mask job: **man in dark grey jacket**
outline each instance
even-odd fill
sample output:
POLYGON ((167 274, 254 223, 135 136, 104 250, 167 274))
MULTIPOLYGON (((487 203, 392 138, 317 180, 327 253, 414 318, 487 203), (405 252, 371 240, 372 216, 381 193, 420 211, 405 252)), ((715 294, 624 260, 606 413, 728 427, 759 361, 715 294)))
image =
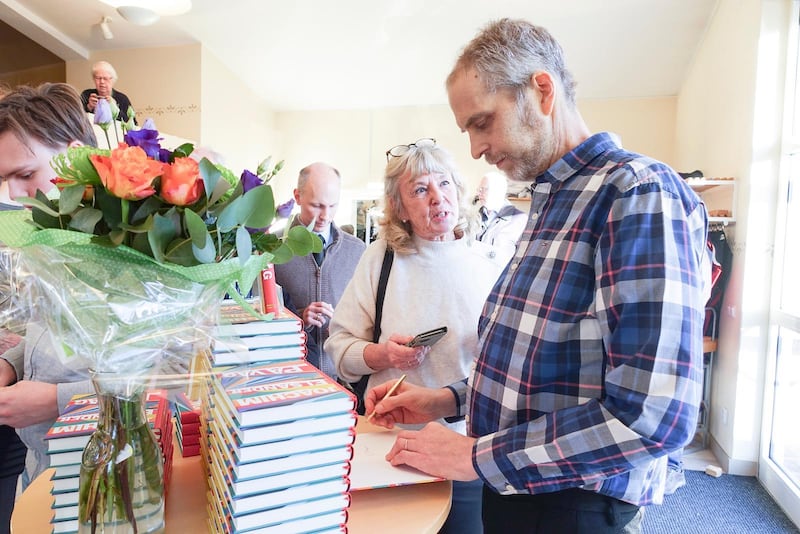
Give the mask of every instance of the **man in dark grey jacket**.
POLYGON ((353 236, 341 230, 333 221, 339 206, 341 186, 341 177, 339 171, 326 163, 318 162, 307 166, 300 171, 294 197, 301 211, 291 224, 309 227, 313 222, 313 230, 323 242, 323 253, 296 257, 287 263, 275 266, 276 281, 290 297, 302 317, 307 332, 317 343, 320 348, 319 361, 308 360, 332 378, 337 378, 334 364, 322 348, 328 336, 329 321, 338 302, 353 274, 356 266, 366 247, 364 243, 353 236))

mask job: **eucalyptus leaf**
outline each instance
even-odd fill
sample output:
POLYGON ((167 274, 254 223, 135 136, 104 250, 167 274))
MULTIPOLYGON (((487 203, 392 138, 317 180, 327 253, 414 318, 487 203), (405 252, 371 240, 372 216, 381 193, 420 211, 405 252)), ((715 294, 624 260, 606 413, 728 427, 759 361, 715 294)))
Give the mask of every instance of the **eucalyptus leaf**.
POLYGON ((169 262, 185 266, 192 266, 202 262, 197 258, 191 240, 181 237, 174 240, 167 245, 165 253, 165 257, 169 262))
POLYGON ((157 214, 153 218, 153 228, 147 233, 149 242, 154 258, 159 262, 166 262, 165 253, 169 244, 175 239, 178 234, 175 229, 175 226, 170 218, 157 214))
POLYGON ((125 239, 127 233, 125 230, 117 229, 109 232, 108 237, 113 245, 117 246, 123 243, 125 239))
POLYGON ((191 210, 185 210, 184 215, 187 228, 192 241, 193 246, 197 247, 202 250, 206 248, 208 242, 212 241, 212 245, 213 247, 213 242, 204 221, 198 214, 191 210))
POLYGON ((130 220, 131 223, 135 223, 152 215, 163 207, 162 202, 157 196, 154 195, 147 198, 138 205, 132 213, 130 220))
POLYGON ((57 219, 59 215, 58 211, 52 207, 52 203, 45 196, 44 199, 27 197, 18 197, 14 200, 24 205, 40 211, 52 217, 57 219))
POLYGON ((191 247, 194 256, 199 262, 207 264, 215 262, 216 258, 216 249, 212 240, 209 238, 205 247, 197 247, 193 242, 191 247))
POLYGON ((102 212, 96 208, 86 207, 75 212, 69 224, 70 228, 86 233, 92 234, 97 224, 102 218, 102 212))
MULTIPOLYGON (((80 205, 82 201, 86 186, 82 184, 77 184, 66 187, 60 191, 59 200, 59 213, 64 214, 68 214, 74 212, 80 205)), ((93 230, 94 225, 92 225, 93 230)))
POLYGON ((275 213, 275 205, 271 187, 263 185, 254 188, 243 195, 243 204, 244 208, 247 212, 247 216, 241 223, 250 228, 266 228, 271 224, 275 213))
POLYGON ((322 243, 318 236, 302 226, 292 226, 287 233, 285 242, 291 249, 295 255, 303 256, 313 252, 321 252, 322 248, 322 243))
POLYGON ((244 226, 240 226, 237 230, 236 235, 236 244, 237 254, 239 257, 242 264, 246 262, 250 257, 252 249, 252 242, 250 234, 244 226))
POLYGON ((153 226, 153 217, 149 215, 149 217, 140 223, 141 224, 134 225, 122 223, 120 224, 120 228, 133 233, 145 233, 149 231, 153 226))
POLYGON ((243 223, 247 215, 247 207, 244 203, 244 197, 239 197, 234 199, 219 213, 217 221, 217 226, 220 232, 227 233, 243 223))
POLYGON ((292 249, 286 244, 282 243, 279 247, 271 252, 273 256, 272 263, 277 264, 281 264, 286 263, 294 257, 292 249))
POLYGON ((212 191, 214 192, 218 182, 219 182, 221 175, 220 171, 211 161, 204 157, 199 163, 199 168, 200 174, 203 180, 206 196, 210 201, 212 191))

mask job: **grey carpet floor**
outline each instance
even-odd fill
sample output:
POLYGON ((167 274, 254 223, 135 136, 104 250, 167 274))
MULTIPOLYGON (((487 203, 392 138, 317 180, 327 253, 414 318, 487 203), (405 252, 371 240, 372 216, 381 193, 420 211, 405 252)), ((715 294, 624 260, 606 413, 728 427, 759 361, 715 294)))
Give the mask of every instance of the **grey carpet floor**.
POLYGON ((685 471, 687 484, 672 495, 666 497, 663 505, 646 507, 643 528, 643 534, 799 534, 800 530, 791 521, 754 477, 727 475, 715 478, 698 471, 685 471))

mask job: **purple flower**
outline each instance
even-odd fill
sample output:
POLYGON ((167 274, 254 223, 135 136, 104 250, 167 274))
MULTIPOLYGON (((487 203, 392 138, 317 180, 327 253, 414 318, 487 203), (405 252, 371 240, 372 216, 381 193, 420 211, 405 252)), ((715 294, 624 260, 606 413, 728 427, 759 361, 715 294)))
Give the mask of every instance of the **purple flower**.
POLYGON ((94 123, 102 126, 104 125, 106 126, 112 122, 111 109, 109 103, 105 98, 100 98, 97 103, 94 114, 94 123))
POLYGON ((152 118, 148 117, 144 122, 142 129, 157 130, 154 120, 152 118))
POLYGON ((244 170, 242 173, 240 180, 241 180, 243 188, 243 192, 245 193, 258 186, 263 185, 263 183, 260 178, 249 170, 244 170))
POLYGON ((129 130, 124 136, 124 141, 130 146, 137 146, 142 148, 150 159, 160 160, 160 152, 161 148, 159 142, 159 131, 147 129, 143 128, 139 130, 129 130))
POLYGON ((286 202, 279 205, 276 210, 278 217, 283 218, 288 218, 291 214, 295 203, 294 199, 290 199, 290 200, 286 202))

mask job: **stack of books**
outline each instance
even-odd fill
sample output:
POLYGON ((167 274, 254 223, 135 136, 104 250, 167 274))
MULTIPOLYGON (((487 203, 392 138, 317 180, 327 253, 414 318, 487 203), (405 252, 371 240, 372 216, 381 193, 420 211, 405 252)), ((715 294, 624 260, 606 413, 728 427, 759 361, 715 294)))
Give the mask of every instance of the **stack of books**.
POLYGON ((221 324, 216 327, 213 333, 215 340, 211 355, 211 366, 236 365, 245 363, 285 361, 303 359, 306 355, 306 336, 301 319, 286 308, 281 308, 270 321, 260 320, 237 305, 226 301, 221 308, 221 324))
POLYGON ((209 528, 211 532, 273 532, 340 531, 345 529, 349 499, 349 474, 356 420, 355 399, 346 389, 304 360, 213 368, 204 405, 202 426, 206 429, 202 446, 209 483, 208 498, 209 528))
MULTIPOLYGON (((62 413, 48 431, 45 438, 50 466, 55 469, 52 478, 53 514, 52 525, 54 533, 69 533, 78 531, 79 484, 80 467, 83 451, 91 435, 97 429, 98 413, 97 397, 93 394, 80 394, 72 397, 62 413)), ((173 450, 171 413, 165 390, 149 390, 146 395, 146 409, 147 417, 161 449, 164 461, 164 484, 167 489, 172 470, 172 454, 173 450)))
POLYGON ((200 427, 201 402, 190 398, 185 392, 179 392, 175 397, 173 401, 173 410, 176 426, 176 436, 181 455, 184 457, 196 456, 200 454, 200 438, 201 434, 200 427))

